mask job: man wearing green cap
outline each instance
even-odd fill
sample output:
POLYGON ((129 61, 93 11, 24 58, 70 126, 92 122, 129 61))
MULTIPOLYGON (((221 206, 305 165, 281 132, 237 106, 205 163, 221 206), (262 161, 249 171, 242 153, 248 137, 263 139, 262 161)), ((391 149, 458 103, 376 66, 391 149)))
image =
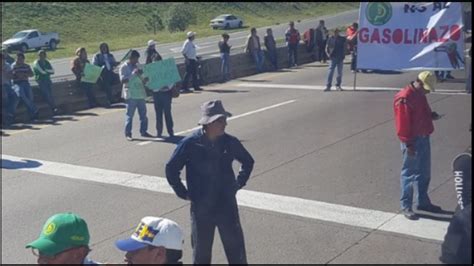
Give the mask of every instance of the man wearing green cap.
POLYGON ((38 264, 93 264, 97 265, 99 264, 87 258, 88 253, 91 251, 88 246, 90 238, 88 228, 86 223, 82 218, 75 214, 70 212, 56 214, 49 218, 44 225, 41 233, 38 239, 28 244, 25 248, 31 248, 34 255, 38 258, 37 260, 38 264))
POLYGON ((430 212, 441 212, 441 207, 432 204, 428 195, 428 190, 431 174, 431 159, 430 136, 434 130, 433 120, 437 120, 441 117, 436 112, 432 112, 426 97, 426 94, 434 90, 434 86, 436 82, 435 76, 430 71, 422 71, 418 76, 416 80, 412 82, 399 92, 395 96, 393 105, 395 117, 396 132, 401 142, 401 147, 403 158, 401 174, 401 194, 400 203, 402 214, 407 218, 411 220, 415 220, 419 217, 412 211, 413 191, 413 187, 416 182, 417 185, 417 209, 430 212))

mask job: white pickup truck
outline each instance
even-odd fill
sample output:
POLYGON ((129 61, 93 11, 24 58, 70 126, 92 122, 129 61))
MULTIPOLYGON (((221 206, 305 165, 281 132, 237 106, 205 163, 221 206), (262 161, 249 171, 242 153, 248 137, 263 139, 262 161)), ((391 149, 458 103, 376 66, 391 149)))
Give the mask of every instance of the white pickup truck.
POLYGON ((9 52, 16 50, 23 52, 25 52, 30 49, 34 49, 38 50, 44 47, 47 47, 51 50, 56 50, 57 46, 60 41, 59 34, 54 32, 44 33, 34 29, 28 30, 17 32, 12 38, 8 39, 2 43, 2 49, 5 49, 9 52))

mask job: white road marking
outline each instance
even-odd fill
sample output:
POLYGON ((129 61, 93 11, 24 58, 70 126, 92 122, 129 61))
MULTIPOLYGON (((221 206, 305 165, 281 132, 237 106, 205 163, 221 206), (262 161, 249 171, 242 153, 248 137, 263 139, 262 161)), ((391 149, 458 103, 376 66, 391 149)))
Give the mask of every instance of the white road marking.
MULTIPOLYGON (((313 90, 324 90, 327 86, 309 85, 283 84, 274 84, 248 83, 246 82, 237 84, 235 85, 239 87, 254 88, 271 88, 290 89, 313 90)), ((383 87, 364 87, 356 86, 356 90, 367 91, 399 91, 403 88, 383 87)), ((466 90, 437 90, 431 94, 442 94, 457 95, 455 94, 467 95, 466 90)), ((353 91, 352 85, 347 87, 343 87, 344 91, 353 91)), ((335 87, 331 87, 331 91, 335 91, 335 87)))
MULTIPOLYGON (((229 121, 240 118, 250 115, 260 112, 275 108, 288 104, 295 102, 297 100, 290 100, 285 102, 284 102, 270 106, 258 109, 259 110, 252 111, 239 115, 230 117, 228 120, 229 121)), ((198 126, 193 128, 176 133, 175 134, 176 136, 180 135, 183 135, 201 128, 201 126, 198 126)), ((146 141, 136 144, 141 146, 146 145, 151 143, 154 141, 146 141)))
MULTIPOLYGON (((308 218, 363 228, 412 236, 433 240, 442 241, 447 231, 448 222, 438 221, 422 218, 416 221, 409 221, 400 214, 354 207, 305 199, 247 190, 240 190, 237 194, 238 204, 241 206, 308 218)), ((18 167, 18 170, 88 181, 110 184, 162 193, 174 194, 167 181, 166 178, 146 175, 67 164, 6 155, 2 154, 2 168, 13 169, 17 163, 23 163, 26 159, 41 164, 37 167, 18 167)))

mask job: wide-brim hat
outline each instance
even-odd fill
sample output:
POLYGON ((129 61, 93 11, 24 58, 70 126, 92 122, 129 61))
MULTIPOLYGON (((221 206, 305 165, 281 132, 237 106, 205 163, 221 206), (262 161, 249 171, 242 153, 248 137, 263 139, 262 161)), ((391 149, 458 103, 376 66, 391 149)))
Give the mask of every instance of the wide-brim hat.
POLYGON ((188 32, 187 33, 187 37, 189 38, 195 36, 196 33, 191 31, 190 31, 188 32))
POLYGON ((200 125, 205 125, 209 124, 222 117, 230 117, 233 115, 225 110, 220 100, 211 100, 213 101, 209 101, 202 104, 201 107, 202 116, 198 123, 200 125))
POLYGON ((423 87, 426 91, 431 92, 433 92, 435 89, 436 79, 432 72, 428 71, 424 71, 420 73, 419 72, 418 79, 423 82, 423 87))

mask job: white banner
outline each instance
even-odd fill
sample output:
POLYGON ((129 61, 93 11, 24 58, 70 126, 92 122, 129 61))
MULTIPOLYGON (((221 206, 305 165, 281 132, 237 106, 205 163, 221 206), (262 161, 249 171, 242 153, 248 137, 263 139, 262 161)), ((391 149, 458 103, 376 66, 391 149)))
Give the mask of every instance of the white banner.
POLYGON ((464 69, 464 39, 462 15, 462 7, 460 2, 361 2, 360 6, 357 63, 357 69, 404 70, 441 70, 464 69))

